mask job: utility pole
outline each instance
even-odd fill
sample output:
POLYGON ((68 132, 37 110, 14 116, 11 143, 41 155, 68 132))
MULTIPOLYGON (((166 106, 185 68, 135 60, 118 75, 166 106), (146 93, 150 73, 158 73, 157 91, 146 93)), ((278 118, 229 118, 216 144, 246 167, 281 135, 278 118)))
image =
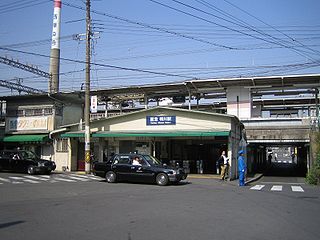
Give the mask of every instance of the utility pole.
POLYGON ((90 173, 90 165, 91 167, 90 160, 90 108, 90 58, 91 50, 90 52, 91 31, 91 27, 90 6, 90 0, 86 0, 86 71, 85 92, 85 108, 84 112, 85 124, 85 171, 86 173, 90 173))

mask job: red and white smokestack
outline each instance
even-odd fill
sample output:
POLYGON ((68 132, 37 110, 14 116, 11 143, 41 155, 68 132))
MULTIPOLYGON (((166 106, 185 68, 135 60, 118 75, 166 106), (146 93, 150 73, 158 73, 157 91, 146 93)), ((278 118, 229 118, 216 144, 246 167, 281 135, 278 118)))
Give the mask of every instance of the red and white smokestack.
POLYGON ((53 21, 52 40, 51 49, 50 60, 50 64, 49 73, 51 74, 51 78, 49 81, 49 93, 55 93, 59 92, 59 76, 60 54, 60 33, 61 11, 61 4, 62 6, 61 0, 54 0, 54 10, 53 21))

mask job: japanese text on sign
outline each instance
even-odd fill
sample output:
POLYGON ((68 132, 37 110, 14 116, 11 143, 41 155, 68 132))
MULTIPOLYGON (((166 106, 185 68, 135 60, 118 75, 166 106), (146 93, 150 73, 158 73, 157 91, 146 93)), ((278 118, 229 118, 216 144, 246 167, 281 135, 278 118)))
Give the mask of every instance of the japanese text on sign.
POLYGON ((146 124, 149 125, 175 125, 176 123, 176 116, 147 116, 146 119, 146 124))

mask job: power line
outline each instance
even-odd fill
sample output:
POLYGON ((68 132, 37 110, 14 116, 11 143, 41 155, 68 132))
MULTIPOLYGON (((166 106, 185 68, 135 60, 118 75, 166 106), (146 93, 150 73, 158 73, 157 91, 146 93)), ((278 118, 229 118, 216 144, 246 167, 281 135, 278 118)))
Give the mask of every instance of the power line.
MULTIPOLYGON (((316 50, 310 48, 300 42, 296 39, 294 39, 288 35, 259 19, 254 16, 246 11, 230 3, 231 5, 244 12, 250 16, 252 17, 275 30, 285 36, 291 40, 293 41, 289 42, 284 40, 285 39, 280 39, 262 31, 250 25, 238 18, 237 18, 230 14, 209 3, 204 0, 194 0, 197 2, 202 4, 215 11, 217 11, 225 16, 227 16, 247 25, 252 30, 266 36, 271 37, 271 38, 284 44, 290 44, 292 43, 297 47, 296 43, 299 43, 299 47, 302 47, 306 49, 310 50, 315 54, 320 54, 320 52, 316 50)), ((293 50, 300 55, 301 55, 297 49, 287 45, 286 45, 289 49, 293 50)), ((175 0, 171 0, 176 2, 178 2, 175 0)), ((309 53, 305 51, 304 51, 304 53, 309 53)), ((310 58, 312 57, 307 56, 310 58)))
POLYGON ((0 86, 8 88, 19 91, 20 92, 22 91, 31 94, 42 94, 47 92, 37 89, 33 88, 16 83, 11 82, 4 80, 0 80, 0 86))
MULTIPOLYGON (((139 72, 148 73, 158 75, 168 76, 175 77, 181 77, 191 79, 195 79, 195 77, 190 76, 186 76, 182 75, 172 74, 160 72, 151 71, 135 68, 124 67, 106 64, 92 63, 89 64, 93 65, 116 69, 128 71, 139 72)), ((42 54, 37 53, 29 52, 13 49, 6 48, 0 47, 0 49, 7 51, 16 52, 31 55, 43 57, 48 58, 50 58, 50 56, 42 54)), ((60 61, 61 60, 72 62, 81 63, 86 64, 86 61, 83 61, 65 58, 60 57, 60 61)))
POLYGON ((3 57, 0 56, 0 62, 7 65, 21 69, 35 74, 46 78, 51 78, 51 75, 48 73, 38 69, 33 66, 28 66, 30 65, 19 63, 18 61, 14 61, 14 60, 3 57))
MULTIPOLYGON (((3 45, 0 47, 11 48, 28 47, 34 47, 47 44, 51 42, 53 40, 50 38, 41 40, 25 42, 11 44, 3 45)), ((60 40, 74 40, 77 34, 71 34, 73 35, 68 35, 60 37, 60 40)))
POLYGON ((246 11, 226 0, 223 0, 232 6, 247 14, 248 15, 262 23, 270 27, 276 31, 282 34, 294 42, 296 42, 300 44, 300 46, 306 47, 306 48, 315 52, 317 52, 318 55, 320 52, 311 48, 308 47, 303 44, 290 36, 282 31, 281 31, 269 24, 262 20, 258 18, 246 11))
MULTIPOLYGON (((262 38, 245 32, 229 27, 225 25, 220 24, 204 18, 195 15, 187 12, 168 5, 154 0, 148 0, 150 1, 157 4, 162 6, 173 10, 184 14, 192 17, 209 23, 218 26, 237 32, 241 34, 249 36, 263 41, 275 44, 279 44, 294 51, 298 54, 304 57, 306 57, 315 61, 320 61, 309 56, 307 56, 301 53, 292 47, 291 46, 287 46, 281 43, 272 41, 271 40, 262 38)), ((199 11, 212 16, 213 15, 200 9, 196 8, 184 3, 175 0, 171 0, 182 5, 188 7, 197 11, 199 11)))
POLYGON ((2 14, 14 11, 31 7, 45 3, 51 2, 50 0, 46 0, 39 2, 39 0, 31 0, 33 1, 25 2, 25 1, 21 4, 12 3, 11 5, 4 7, 0 9, 0 14, 2 14))
MULTIPOLYGON (((231 50, 236 50, 236 48, 228 46, 221 44, 219 44, 201 39, 176 32, 163 28, 152 26, 152 25, 136 21, 131 20, 102 12, 94 10, 91 10, 92 14, 93 13, 115 19, 126 22, 128 23, 138 25, 147 28, 162 32, 180 37, 196 41, 207 44, 213 45, 218 47, 225 48, 231 50)), ((79 9, 84 10, 84 8, 80 6, 72 5, 74 4, 64 3, 64 5, 75 8, 79 9)))

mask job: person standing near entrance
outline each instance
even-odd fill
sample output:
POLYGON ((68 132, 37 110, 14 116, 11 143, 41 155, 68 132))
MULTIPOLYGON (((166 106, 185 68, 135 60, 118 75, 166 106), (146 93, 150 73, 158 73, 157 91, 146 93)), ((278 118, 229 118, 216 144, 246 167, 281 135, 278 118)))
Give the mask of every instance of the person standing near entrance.
POLYGON ((220 163, 221 167, 221 176, 220 174, 221 180, 225 180, 226 178, 226 174, 228 173, 229 165, 229 158, 226 157, 226 155, 225 151, 222 151, 222 153, 218 161, 220 163))
POLYGON ((245 178, 246 166, 245 161, 243 155, 244 151, 242 150, 239 151, 238 164, 239 180, 239 186, 245 186, 245 178))

